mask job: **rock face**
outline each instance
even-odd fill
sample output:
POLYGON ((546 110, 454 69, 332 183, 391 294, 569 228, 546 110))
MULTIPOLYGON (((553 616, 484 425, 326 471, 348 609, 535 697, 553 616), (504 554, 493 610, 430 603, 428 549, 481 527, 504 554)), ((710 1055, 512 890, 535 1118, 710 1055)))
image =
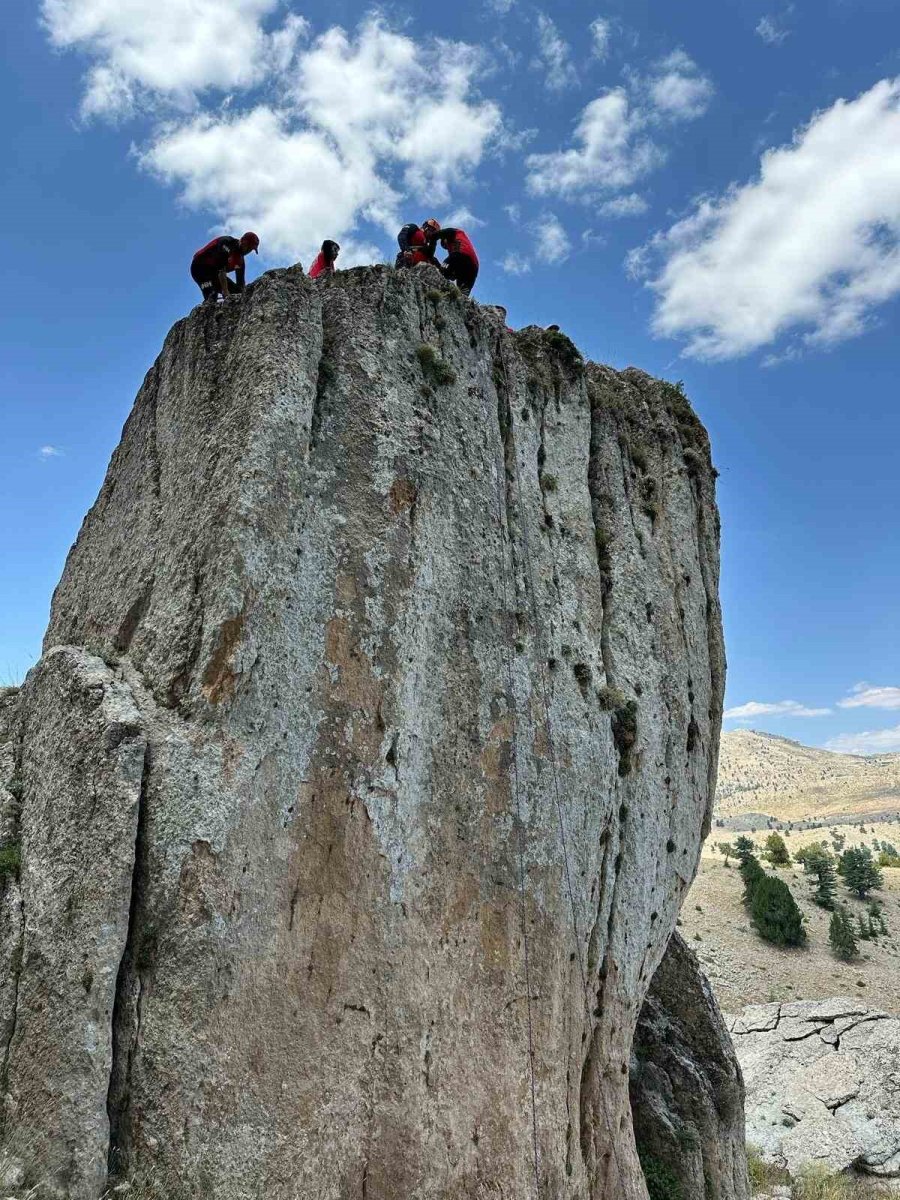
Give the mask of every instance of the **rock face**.
MULTIPOLYGON (((496 313, 464 299, 432 273, 369 268, 314 285, 297 269, 269 273, 242 300, 196 310, 172 330, 142 389, 55 595, 43 660, 9 703, 3 739, 16 783, 3 817, 22 866, 4 875, 0 1017, 5 1146, 53 1195, 96 1200, 109 1169, 151 1179, 167 1200, 418 1200, 430 1197, 640 1200, 646 1196, 632 1132, 628 1087, 632 1033, 708 831, 725 673, 717 593, 718 525, 707 437, 678 390, 639 373, 585 365, 567 338, 533 328, 511 336, 496 313)), ((740 1151, 729 1143, 714 1160, 724 1182, 740 1151)))
POLYGON ((723 1197, 745 1200, 750 1196, 744 1140, 744 1084, 722 1016, 696 958, 677 932, 654 977, 635 1032, 631 1073, 631 1098, 635 1135, 645 1163, 651 1158, 664 1166, 678 1180, 685 1200, 719 1200, 723 1197))
POLYGON ((728 1022, 747 1085, 747 1140, 758 1145, 765 1157, 794 1172, 810 1164, 820 1164, 835 1172, 851 1167, 883 1178, 900 1177, 900 1020, 850 997, 816 1002, 797 1002, 750 1006, 728 1022))

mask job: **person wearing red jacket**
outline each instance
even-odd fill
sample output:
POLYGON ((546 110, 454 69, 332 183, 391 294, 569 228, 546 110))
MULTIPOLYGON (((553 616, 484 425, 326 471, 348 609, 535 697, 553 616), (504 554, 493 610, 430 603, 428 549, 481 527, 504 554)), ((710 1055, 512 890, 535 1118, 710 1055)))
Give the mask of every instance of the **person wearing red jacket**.
POLYGON ((421 228, 412 222, 403 226, 398 236, 398 241, 400 249, 395 261, 395 268, 413 267, 423 263, 435 264, 433 247, 427 244, 425 234, 421 228))
POLYGON ((332 240, 324 240, 320 252, 310 269, 309 273, 310 279, 316 279, 322 275, 329 276, 335 273, 335 262, 340 250, 339 244, 332 240))
POLYGON ((239 293, 245 289, 245 255, 253 251, 258 253, 260 241, 255 233, 248 231, 239 240, 229 236, 217 237, 194 253, 190 270, 191 276, 200 288, 204 301, 215 301, 219 294, 226 298, 233 291, 239 293), (231 283, 228 278, 228 272, 235 272, 235 282, 231 283))
POLYGON ((437 219, 431 218, 422 225, 428 246, 433 249, 437 242, 448 252, 448 257, 439 266, 445 277, 455 282, 464 294, 470 294, 479 273, 479 260, 473 245, 467 234, 461 229, 451 227, 441 228, 437 219))

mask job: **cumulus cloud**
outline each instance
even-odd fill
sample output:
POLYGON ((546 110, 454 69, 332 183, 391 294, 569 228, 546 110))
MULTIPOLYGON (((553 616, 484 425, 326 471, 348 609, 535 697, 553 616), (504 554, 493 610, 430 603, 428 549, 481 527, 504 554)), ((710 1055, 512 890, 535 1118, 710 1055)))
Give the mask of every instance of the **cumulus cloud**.
POLYGON ((658 298, 652 329, 659 335, 686 339, 688 355, 710 360, 729 359, 769 345, 784 335, 795 334, 805 346, 829 346, 863 332, 877 307, 900 293, 900 80, 883 80, 853 101, 839 100, 798 132, 790 145, 764 153, 759 177, 718 197, 701 198, 692 212, 631 256, 631 271, 645 277, 658 298))
POLYGON ((558 92, 578 83, 578 74, 571 60, 571 50, 567 42, 562 38, 556 25, 550 17, 543 13, 539 13, 537 28, 539 52, 532 65, 543 70, 545 86, 551 91, 558 92))
POLYGON ((143 97, 165 97, 185 105, 206 88, 240 89, 258 82, 265 74, 272 56, 283 61, 287 41, 300 37, 307 24, 300 18, 290 18, 275 41, 265 32, 261 21, 276 10, 280 0, 131 0, 117 4, 107 0, 42 0, 42 18, 51 42, 59 49, 78 49, 97 59, 87 74, 82 110, 86 116, 126 116, 143 97))
POLYGON ((532 269, 530 261, 510 251, 499 263, 500 267, 505 273, 516 276, 520 276, 529 273, 532 269))
POLYGON ((647 211, 649 206, 646 200, 640 195, 636 193, 631 193, 613 198, 600 204, 597 210, 600 215, 612 218, 622 218, 639 215, 647 211))
POLYGON ((818 708, 808 707, 792 700, 786 700, 778 702, 759 702, 751 701, 739 706, 728 709, 723 714, 725 719, 734 720, 751 719, 760 716, 785 716, 803 718, 817 717, 830 715, 832 710, 828 708, 818 708))
POLYGON ((652 104, 658 112, 679 120, 690 120, 698 118, 706 111, 714 91, 711 81, 699 71, 696 63, 683 51, 677 50, 662 61, 648 83, 652 104))
POLYGON ((568 199, 590 198, 604 191, 626 189, 666 161, 666 150, 655 140, 661 130, 672 123, 696 118, 706 109, 713 87, 687 55, 679 51, 661 61, 647 77, 632 75, 627 86, 610 89, 591 101, 579 115, 571 147, 553 152, 533 154, 526 159, 529 190, 538 195, 558 195, 568 199))
POLYGON ((48 444, 40 447, 37 452, 38 457, 45 461, 49 459, 62 456, 62 450, 52 445, 48 444))
POLYGON ((574 145, 567 149, 549 153, 532 154, 527 159, 529 190, 539 195, 556 194, 569 199, 606 189, 610 190, 629 187, 638 179, 664 162, 665 154, 644 132, 647 125, 642 112, 635 109, 624 88, 615 88, 592 100, 582 112, 575 129, 574 145))
POLYGON ((535 247, 535 254, 539 261, 549 264, 560 263, 568 257, 571 251, 571 244, 567 234, 559 219, 552 213, 546 213, 532 225, 535 247))
POLYGON ((760 38, 768 45, 781 45, 789 35, 789 30, 780 24, 776 17, 763 16, 754 30, 760 38))
POLYGON ((876 686, 863 682, 854 686, 846 698, 837 702, 840 708, 850 708, 865 707, 881 709, 900 709, 900 687, 890 686, 876 686))
POLYGON ((610 20, 598 16, 590 25, 594 55, 602 61, 608 56, 612 34, 612 24, 610 20))
POLYGON ((327 235, 341 239, 343 264, 379 257, 377 249, 367 243, 356 244, 345 236, 362 219, 393 233, 399 224, 401 198, 412 195, 420 204, 445 204, 454 185, 464 184, 502 128, 501 113, 496 104, 476 98, 471 92, 483 65, 479 52, 463 44, 440 42, 427 45, 391 31, 372 19, 353 37, 340 28, 330 29, 298 57, 279 105, 259 104, 247 111, 205 114, 162 128, 139 157, 143 167, 180 191, 183 202, 191 208, 212 210, 226 227, 258 227, 265 236, 264 254, 309 257, 327 235))
POLYGON ((900 752, 900 725, 889 728, 839 735, 823 744, 825 749, 847 754, 862 755, 884 754, 900 752))

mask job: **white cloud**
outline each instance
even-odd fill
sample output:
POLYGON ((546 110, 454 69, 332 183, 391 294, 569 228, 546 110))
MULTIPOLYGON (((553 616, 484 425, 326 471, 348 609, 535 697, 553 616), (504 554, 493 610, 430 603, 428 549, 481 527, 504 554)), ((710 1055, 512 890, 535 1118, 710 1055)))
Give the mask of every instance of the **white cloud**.
POLYGON ((400 223, 400 201, 405 194, 430 205, 443 205, 450 197, 451 184, 464 183, 502 127, 499 107, 470 94, 483 65, 479 52, 461 43, 424 43, 389 31, 378 20, 369 20, 354 37, 334 27, 298 57, 294 73, 283 81, 288 94, 279 106, 260 104, 246 112, 206 114, 163 128, 139 158, 144 167, 180 190, 185 205, 212 210, 227 228, 258 228, 266 255, 309 257, 327 236, 342 241, 342 265, 380 256, 376 247, 356 244, 346 236, 362 218, 393 234, 400 223))
POLYGON ((790 145, 763 154, 759 178, 742 186, 733 186, 723 196, 701 199, 691 213, 630 257, 631 268, 639 274, 657 273, 648 282, 658 295, 653 330, 662 336, 687 338, 687 354, 710 360, 733 358, 770 344, 785 334, 799 332, 805 345, 828 346, 863 332, 877 306, 900 294, 900 79, 882 81, 853 101, 839 100, 797 133, 790 145))
POLYGON ((646 124, 643 113, 635 109, 624 89, 618 88, 607 92, 589 103, 579 117, 572 148, 555 152, 529 155, 526 160, 529 190, 540 195, 556 194, 570 198, 604 189, 611 190, 628 187, 664 161, 665 153, 643 134, 646 124))
POLYGON ((770 45, 781 45, 789 35, 790 31, 779 24, 778 19, 770 16, 763 16, 757 25, 755 31, 763 41, 770 45))
POLYGON ((42 18, 52 44, 61 49, 78 49, 98 59, 87 74, 82 110, 85 115, 127 115, 142 99, 165 96, 184 106, 198 94, 210 86, 222 89, 245 88, 261 80, 272 56, 283 59, 286 49, 285 39, 297 38, 306 26, 301 18, 290 18, 274 42, 264 31, 261 21, 275 11, 280 0, 126 0, 120 4, 109 0, 42 0, 42 18))
POLYGON ((760 716, 784 716, 808 718, 830 715, 832 710, 828 708, 814 708, 805 706, 792 700, 769 703, 752 701, 726 710, 723 715, 725 719, 732 720, 751 719, 760 716))
POLYGON ((875 686, 864 682, 855 685, 846 699, 837 702, 840 708, 848 708, 867 707, 881 709, 900 709, 900 687, 890 686, 875 686))
POLYGON ((598 16, 590 25, 590 29, 592 37, 594 55, 602 61, 607 57, 609 52, 612 32, 612 25, 610 20, 598 16))
POLYGON ((554 213, 546 213, 530 227, 535 240, 535 253, 539 261, 549 264, 562 263, 571 253, 571 244, 564 228, 554 213))
POLYGON ((599 205, 597 210, 599 215, 614 218, 621 218, 640 215, 646 212, 649 206, 646 200, 637 193, 629 193, 606 201, 599 205))
POLYGON ((529 260, 510 251, 499 264, 502 270, 508 274, 519 276, 529 273, 532 268, 529 260))
POLYGON ((38 457, 43 460, 47 460, 56 457, 60 457, 63 453, 61 449, 52 445, 48 444, 40 447, 37 453, 38 457))
POLYGON ((860 755, 884 754, 900 752, 900 724, 891 728, 840 735, 826 742, 823 748, 837 752, 860 755))
POLYGON ((714 91, 711 81, 699 71, 696 63, 683 51, 677 50, 662 61, 649 81, 649 87, 652 103, 658 112, 679 120, 696 119, 706 111, 714 91))
POLYGON ((704 111, 713 87, 687 55, 678 51, 660 62, 647 77, 632 75, 627 88, 618 87, 601 94, 583 109, 576 126, 572 146, 564 150, 529 155, 526 160, 529 190, 540 195, 559 195, 568 199, 589 198, 599 192, 625 189, 666 161, 666 151, 650 136, 673 122, 694 119, 704 111))
POLYGON ((571 60, 571 51, 569 45, 562 37, 552 19, 543 13, 538 13, 538 26, 539 54, 532 65, 544 71, 545 85, 550 91, 559 92, 578 83, 578 74, 571 60))

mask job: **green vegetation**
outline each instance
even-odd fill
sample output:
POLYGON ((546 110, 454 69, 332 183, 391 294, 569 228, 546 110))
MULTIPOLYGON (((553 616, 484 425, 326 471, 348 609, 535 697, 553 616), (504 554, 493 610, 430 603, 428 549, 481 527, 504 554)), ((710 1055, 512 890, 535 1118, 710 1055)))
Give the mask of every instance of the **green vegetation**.
POLYGON ((18 842, 8 842, 0 846, 0 881, 9 876, 17 876, 21 867, 21 848, 18 842))
POLYGON ((619 755, 619 762, 618 773, 620 777, 627 776, 631 771, 633 750, 637 740, 637 704, 635 700, 629 700, 622 706, 617 708, 613 711, 611 719, 613 739, 619 755))
POLYGON ((581 354, 573 342, 566 335, 559 331, 549 330, 544 332, 544 339, 547 346, 571 373, 584 369, 584 361, 581 354))
POLYGON ((684 1200, 684 1195, 679 1181, 670 1168, 653 1156, 638 1152, 650 1200, 684 1200))
POLYGON ((871 849, 863 846, 848 849, 841 856, 837 869, 849 891, 864 900, 872 890, 883 887, 883 877, 880 870, 873 860, 871 849))
POLYGON ((456 374, 449 365, 440 358, 436 350, 430 345, 422 343, 416 352, 423 374, 428 382, 435 386, 441 386, 451 384, 456 381, 456 374))
POLYGON ((784 840, 778 833, 772 832, 766 839, 763 856, 773 867, 790 866, 792 859, 784 840))
POLYGON ((754 856, 755 847, 753 841, 745 836, 741 834, 734 843, 734 852, 742 866, 750 857, 754 856))
POLYGON ((807 937, 803 917, 785 881, 763 873, 753 887, 749 907, 751 920, 761 937, 778 945, 799 946, 805 944, 807 937))
POLYGON ((598 701, 601 708, 605 711, 613 711, 626 705, 626 698, 624 694, 620 689, 609 685, 605 685, 597 690, 598 701))
POLYGON ((768 1188, 776 1185, 790 1183, 790 1177, 786 1171, 764 1160, 759 1149, 749 1142, 746 1149, 749 1179, 754 1193, 759 1189, 768 1188))
POLYGON ((841 906, 836 909, 832 916, 829 928, 829 942, 835 956, 843 961, 850 961, 858 956, 858 946, 851 915, 845 907, 841 906))

